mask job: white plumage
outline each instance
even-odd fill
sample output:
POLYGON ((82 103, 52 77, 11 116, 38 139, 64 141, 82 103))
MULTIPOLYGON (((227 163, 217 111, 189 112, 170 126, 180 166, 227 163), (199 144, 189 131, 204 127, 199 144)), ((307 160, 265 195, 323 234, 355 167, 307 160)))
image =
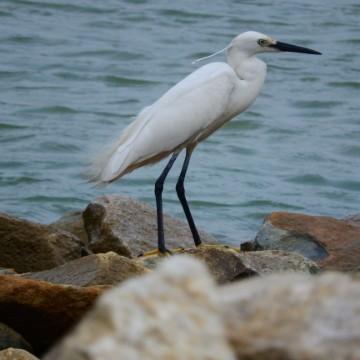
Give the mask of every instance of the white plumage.
POLYGON ((178 151, 187 146, 195 146, 197 142, 204 139, 220 126, 237 114, 247 108, 259 92, 265 76, 266 66, 262 61, 259 70, 264 76, 254 82, 239 78, 233 67, 225 63, 218 62, 205 65, 195 71, 171 88, 153 104, 143 109, 136 118, 123 132, 120 137, 110 149, 93 162, 92 179, 101 182, 110 182, 133 170, 138 167, 158 161, 173 152, 178 151))
POLYGON ((150 106, 143 109, 136 118, 122 133, 114 145, 95 160, 91 169, 91 179, 101 183, 109 183, 139 167, 156 162, 173 153, 172 159, 157 182, 158 187, 157 196, 159 235, 159 248, 161 252, 165 250, 162 231, 162 206, 161 195, 163 182, 177 155, 183 148, 187 148, 187 155, 178 185, 178 194, 191 228, 196 245, 200 243, 197 232, 190 213, 183 191, 183 182, 192 150, 200 142, 225 123, 244 110, 255 100, 263 85, 266 74, 266 64, 256 57, 257 53, 287 51, 320 54, 313 50, 279 42, 261 33, 251 31, 236 36, 224 50, 227 50, 227 63, 217 62, 205 65, 195 71, 174 86, 150 106))

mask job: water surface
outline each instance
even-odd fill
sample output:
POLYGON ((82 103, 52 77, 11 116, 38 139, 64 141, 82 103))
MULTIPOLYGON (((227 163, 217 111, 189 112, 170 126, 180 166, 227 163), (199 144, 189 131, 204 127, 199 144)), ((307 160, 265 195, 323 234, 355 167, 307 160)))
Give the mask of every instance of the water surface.
MULTIPOLYGON (((358 55, 360 51, 360 6, 355 0, 327 1, 323 0, 267 1, 153 1, 139 0, 94 2, 89 0, 2 0, 0 4, 0 131, 1 156, 0 161, 0 211, 46 223, 54 220, 69 210, 81 208, 98 195, 108 193, 129 195, 154 205, 153 184, 166 162, 136 171, 106 189, 96 189, 84 182, 80 175, 90 157, 115 138, 143 107, 151 103, 171 86, 196 68, 190 61, 222 48, 239 32, 256 29, 284 41, 310 47, 323 52, 323 56, 288 54, 261 56, 268 64, 268 77, 262 93, 252 107, 224 127, 199 146, 192 157, 187 184, 187 191, 197 224, 220 239, 235 243, 253 237, 266 214, 277 210, 301 212, 342 217, 359 211, 360 195, 360 126, 359 115, 360 63, 358 55)), ((166 211, 175 216, 184 217, 173 190, 181 164, 180 160, 170 175, 164 196, 166 211)), ((223 55, 215 60, 224 61, 223 55)))

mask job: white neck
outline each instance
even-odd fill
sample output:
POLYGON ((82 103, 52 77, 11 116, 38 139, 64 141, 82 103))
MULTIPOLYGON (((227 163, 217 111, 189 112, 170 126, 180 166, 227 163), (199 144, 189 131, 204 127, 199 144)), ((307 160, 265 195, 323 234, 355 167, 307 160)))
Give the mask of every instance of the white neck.
POLYGON ((253 55, 230 48, 228 51, 227 58, 228 64, 233 68, 240 80, 244 80, 250 82, 254 82, 262 85, 265 79, 266 73, 266 65, 263 61, 259 59, 253 54, 253 55))
POLYGON ((265 81, 266 73, 266 64, 254 55, 249 56, 249 55, 240 51, 232 51, 229 48, 228 53, 228 63, 233 69, 238 79, 238 81, 234 95, 234 101, 233 116, 243 111, 251 105, 259 94, 265 81), (237 100, 241 98, 240 102, 237 100))

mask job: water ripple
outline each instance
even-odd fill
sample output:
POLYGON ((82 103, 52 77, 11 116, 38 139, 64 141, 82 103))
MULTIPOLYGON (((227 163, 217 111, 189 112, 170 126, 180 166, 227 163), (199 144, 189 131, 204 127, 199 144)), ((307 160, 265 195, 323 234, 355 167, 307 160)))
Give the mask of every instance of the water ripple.
POLYGON ((37 1, 23 0, 13 0, 14 3, 36 8, 43 9, 45 8, 50 9, 63 11, 71 13, 78 12, 78 13, 99 14, 109 14, 113 13, 117 9, 105 8, 104 7, 84 6, 74 4, 55 2, 57 3, 51 2, 37 1))
POLYGON ((343 104, 343 102, 341 101, 334 101, 328 100, 330 101, 322 100, 297 100, 299 101, 294 101, 294 105, 300 107, 300 108, 315 109, 324 109, 333 108, 343 104))
POLYGON ((0 130, 13 130, 24 129, 28 128, 28 126, 17 124, 4 123, 0 123, 0 130))
POLYGON ((309 185, 322 186, 327 185, 330 183, 327 179, 320 175, 316 174, 306 174, 302 175, 294 176, 287 178, 287 181, 298 184, 309 185))
POLYGON ((354 81, 337 81, 335 82, 329 82, 328 85, 331 86, 341 88, 358 89, 360 89, 360 82, 354 81))
POLYGON ((115 86, 123 87, 125 86, 129 87, 138 86, 151 85, 158 84, 161 82, 139 79, 131 78, 112 75, 108 75, 106 76, 100 77, 99 79, 110 85, 115 86))
POLYGON ((158 10, 159 15, 167 17, 173 17, 177 19, 180 18, 186 18, 205 19, 212 19, 217 18, 217 15, 208 13, 202 13, 193 11, 189 11, 173 9, 160 9, 162 10, 158 10))
MULTIPOLYGON (((324 56, 316 57, 290 53, 277 56, 266 54, 260 57, 269 65, 264 89, 250 109, 198 146, 191 160, 187 187, 197 211, 196 220, 200 227, 235 243, 253 236, 267 213, 276 210, 300 211, 341 217, 348 212, 358 212, 360 200, 359 181, 360 177, 359 76, 358 55, 360 24, 358 17, 360 6, 357 0, 343 0, 338 5, 325 7, 319 1, 303 0, 268 2, 251 0, 163 2, 143 0, 76 1, 66 0, 1 0, 0 67, 1 114, 0 125, 1 158, 0 163, 0 185, 1 210, 46 222, 51 221, 69 209, 80 208, 97 195, 112 192, 141 198, 154 206, 153 183, 165 166, 165 162, 130 174, 110 188, 97 190, 79 181, 79 176, 91 154, 97 153, 127 125, 140 109, 156 100, 170 86, 195 69, 190 61, 225 47, 236 33, 248 30, 258 30, 285 41, 321 50, 324 56)), ((173 198, 167 202, 166 211, 183 217, 175 192, 169 192, 173 198)), ((181 161, 177 161, 169 186, 173 186, 181 167, 181 161)), ((223 53, 212 60, 224 61, 226 57, 223 53)))
POLYGON ((32 176, 21 176, 19 177, 4 177, 0 178, 0 186, 14 186, 26 184, 35 184, 43 182, 51 182, 54 180, 49 179, 30 177, 32 176))

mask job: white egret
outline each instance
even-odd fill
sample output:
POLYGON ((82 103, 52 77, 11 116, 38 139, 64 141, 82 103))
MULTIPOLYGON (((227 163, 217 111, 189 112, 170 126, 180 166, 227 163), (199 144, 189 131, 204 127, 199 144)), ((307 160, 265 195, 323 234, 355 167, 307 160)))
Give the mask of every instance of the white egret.
POLYGON ((196 247, 201 243, 198 233, 185 196, 184 181, 192 152, 197 144, 205 139, 212 133, 232 118, 246 109, 253 103, 262 88, 266 74, 266 64, 255 56, 261 53, 290 52, 313 54, 321 54, 310 49, 277 41, 266 35, 256 32, 250 31, 241 34, 234 38, 226 48, 210 56, 216 55, 222 51, 227 51, 227 62, 215 62, 204 65, 179 82, 151 105, 143 109, 136 118, 122 133, 119 138, 109 150, 95 160, 92 167, 91 176, 92 180, 102 183, 109 183, 136 169, 145 165, 155 163, 172 154, 169 162, 155 183, 155 193, 157 209, 158 239, 158 248, 161 253, 168 252, 165 246, 163 222, 162 195, 164 181, 181 150, 186 149, 186 155, 176 187, 177 194, 186 216, 196 247))

